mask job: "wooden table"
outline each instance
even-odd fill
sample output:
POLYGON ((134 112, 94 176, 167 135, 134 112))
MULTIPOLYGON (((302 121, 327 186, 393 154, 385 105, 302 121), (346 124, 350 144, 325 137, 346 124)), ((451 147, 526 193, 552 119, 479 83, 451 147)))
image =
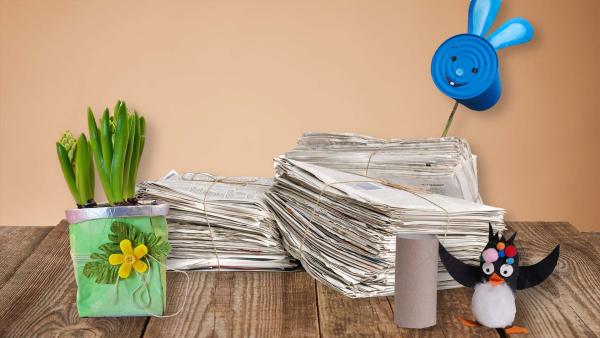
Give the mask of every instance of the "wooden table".
MULTIPOLYGON (((342 337, 346 336, 427 337, 498 337, 503 333, 489 328, 464 328, 454 318, 459 314, 470 318, 470 299, 472 291, 464 288, 440 291, 438 299, 438 325, 422 330, 409 330, 396 327, 393 322, 393 296, 364 299, 349 299, 322 285, 303 272, 192 272, 191 287, 184 310, 180 315, 166 319, 139 317, 115 318, 79 318, 75 304, 76 290, 69 250, 67 225, 63 222, 55 227, 0 227, 0 337, 63 336, 90 336, 131 337, 136 336, 159 337, 215 336, 220 337, 342 337)), ((596 337, 600 335, 600 236, 596 234, 582 234, 568 223, 516 222, 508 225, 517 232, 525 263, 535 262, 545 256, 557 243, 561 243, 561 255, 557 269, 551 277, 538 287, 518 292, 516 324, 530 328, 530 336, 545 337, 596 337)), ((184 300, 185 278, 179 274, 168 273, 168 297, 167 312, 171 312, 184 300)))

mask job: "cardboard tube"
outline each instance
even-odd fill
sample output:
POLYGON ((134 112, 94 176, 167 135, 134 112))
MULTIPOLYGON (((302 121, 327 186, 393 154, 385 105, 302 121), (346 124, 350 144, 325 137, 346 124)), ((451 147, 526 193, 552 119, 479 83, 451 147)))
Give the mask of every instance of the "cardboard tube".
POLYGON ((406 328, 425 328, 436 325, 437 290, 438 248, 438 240, 434 235, 397 235, 396 242, 395 285, 395 303, 394 320, 396 325, 406 328))

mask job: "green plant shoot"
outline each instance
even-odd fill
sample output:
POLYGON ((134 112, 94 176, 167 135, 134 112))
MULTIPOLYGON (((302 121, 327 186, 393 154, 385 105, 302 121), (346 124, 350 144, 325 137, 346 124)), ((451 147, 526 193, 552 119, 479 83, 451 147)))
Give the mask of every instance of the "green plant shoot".
POLYGON ((72 195, 77 205, 81 207, 91 204, 95 204, 94 198, 95 180, 95 176, 89 144, 84 134, 81 134, 77 141, 70 132, 67 130, 56 144, 57 153, 63 174, 72 195))
POLYGON ((128 110, 124 101, 118 101, 111 117, 109 113, 109 109, 105 109, 100 120, 100 128, 98 128, 95 117, 91 109, 88 109, 88 124, 91 147, 99 174, 100 180, 110 205, 121 204, 134 201, 136 179, 145 139, 145 120, 135 112, 131 114, 128 110))

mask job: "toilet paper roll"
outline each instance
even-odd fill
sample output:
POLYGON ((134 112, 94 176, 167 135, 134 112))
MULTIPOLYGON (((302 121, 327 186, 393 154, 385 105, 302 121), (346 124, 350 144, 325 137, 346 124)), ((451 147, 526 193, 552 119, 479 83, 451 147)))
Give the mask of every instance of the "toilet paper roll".
POLYGON ((396 325, 406 328, 426 328, 436 324, 437 291, 438 239, 432 235, 397 235, 396 242, 395 285, 395 305, 394 318, 396 325))

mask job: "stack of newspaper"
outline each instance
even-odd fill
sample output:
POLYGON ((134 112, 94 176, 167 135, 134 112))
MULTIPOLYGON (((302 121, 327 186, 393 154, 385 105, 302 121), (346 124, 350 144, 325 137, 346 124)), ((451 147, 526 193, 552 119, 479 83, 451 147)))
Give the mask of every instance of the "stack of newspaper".
POLYGON ((169 224, 169 240, 173 249, 167 260, 170 268, 179 269, 261 270, 295 269, 299 263, 285 251, 273 215, 265 203, 265 192, 272 186, 272 178, 232 177, 217 177, 205 174, 195 174, 191 173, 180 175, 173 171, 163 179, 156 181, 147 181, 138 185, 138 197, 143 200, 155 200, 165 202, 171 206, 167 220, 169 224))
POLYGON ((330 168, 384 180, 388 182, 420 186, 431 192, 475 202, 481 202, 477 181, 476 157, 471 152, 469 145, 464 139, 458 138, 402 139, 387 140, 347 133, 305 133, 299 141, 296 147, 285 155, 287 158, 306 162, 330 168))
MULTIPOLYGON (((283 236, 286 249, 295 257, 299 259, 306 270, 315 278, 350 297, 363 297, 392 295, 394 288, 395 235, 400 234, 436 234, 441 243, 454 255, 464 261, 477 263, 480 252, 488 241, 488 222, 496 231, 504 229, 503 219, 504 210, 464 200, 426 192, 421 189, 400 186, 363 176, 348 173, 282 157, 275 160, 276 170, 275 184, 267 195, 269 204, 277 215, 277 222, 283 236)), ((460 286, 439 265, 438 287, 442 289, 460 286)))

